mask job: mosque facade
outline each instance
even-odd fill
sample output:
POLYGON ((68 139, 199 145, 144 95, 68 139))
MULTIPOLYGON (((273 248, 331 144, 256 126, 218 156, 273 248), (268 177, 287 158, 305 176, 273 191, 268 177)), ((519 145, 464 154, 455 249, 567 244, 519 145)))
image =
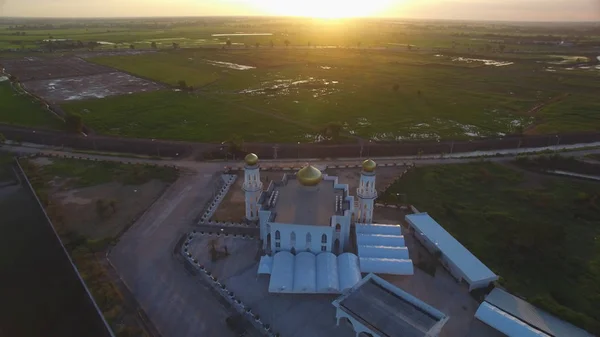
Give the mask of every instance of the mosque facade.
POLYGON ((340 184, 337 177, 324 174, 315 166, 308 164, 294 174, 285 174, 281 181, 271 181, 265 190, 260 177, 260 166, 256 154, 248 154, 245 158, 243 189, 245 193, 246 220, 259 222, 260 228, 260 237, 263 243, 263 249, 270 253, 285 251, 295 254, 306 251, 314 253, 329 252, 338 255, 349 249, 351 225, 353 221, 364 224, 372 223, 374 202, 377 196, 375 185, 375 175, 376 163, 371 160, 365 160, 362 165, 359 186, 356 192, 356 197, 351 195, 347 184, 340 184))

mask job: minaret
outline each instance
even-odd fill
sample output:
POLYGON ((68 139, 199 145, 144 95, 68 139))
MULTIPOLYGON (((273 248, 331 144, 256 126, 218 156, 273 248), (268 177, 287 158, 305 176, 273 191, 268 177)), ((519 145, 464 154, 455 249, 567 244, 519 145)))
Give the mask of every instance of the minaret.
POLYGON ((245 216, 247 220, 254 221, 259 219, 258 211, 259 213, 258 204, 259 199, 263 186, 260 177, 260 172, 258 162, 258 156, 253 153, 249 153, 245 158, 245 165, 244 169, 245 177, 243 188, 245 192, 245 216))
POLYGON ((358 205, 358 209, 356 213, 356 222, 369 224, 372 223, 373 219, 374 202, 377 197, 377 192, 375 186, 375 172, 376 164, 373 160, 367 159, 362 164, 362 169, 359 186, 357 189, 358 205))

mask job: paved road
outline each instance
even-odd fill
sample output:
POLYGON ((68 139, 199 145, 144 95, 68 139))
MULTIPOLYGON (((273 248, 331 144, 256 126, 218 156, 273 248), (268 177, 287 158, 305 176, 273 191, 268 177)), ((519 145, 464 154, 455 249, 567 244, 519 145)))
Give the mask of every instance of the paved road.
MULTIPOLYGON (((438 155, 429 155, 418 158, 414 156, 382 157, 374 158, 378 164, 405 162, 420 164, 451 164, 478 160, 477 157, 484 156, 493 156, 500 152, 505 157, 490 157, 486 160, 495 161, 507 161, 519 154, 534 153, 546 150, 559 151, 568 150, 567 155, 580 156, 596 153, 600 153, 600 149, 588 149, 592 147, 600 147, 600 142, 579 144, 552 146, 541 148, 527 148, 513 149, 447 154, 442 158, 438 155)), ((32 144, 31 146, 19 146, 3 145, 4 150, 24 154, 41 154, 62 156, 63 155, 72 155, 83 158, 90 159, 107 160, 128 163, 143 163, 162 165, 175 165, 196 171, 201 170, 218 170, 227 167, 237 167, 243 164, 241 160, 235 161, 223 161, 203 162, 184 159, 176 159, 170 160, 131 158, 116 156, 75 153, 32 144)), ((261 159, 261 167, 300 166, 307 162, 317 165, 355 165, 361 162, 361 158, 338 158, 325 161, 320 159, 261 159)))
POLYGON ((191 230, 190 226, 201 207, 212 195, 207 187, 211 182, 210 175, 215 171, 202 170, 195 174, 186 174, 170 187, 164 195, 121 238, 109 255, 110 260, 124 282, 134 295, 162 337, 235 336, 225 325, 225 319, 231 314, 220 303, 215 294, 198 278, 189 273, 174 253, 174 248, 181 236, 191 230))

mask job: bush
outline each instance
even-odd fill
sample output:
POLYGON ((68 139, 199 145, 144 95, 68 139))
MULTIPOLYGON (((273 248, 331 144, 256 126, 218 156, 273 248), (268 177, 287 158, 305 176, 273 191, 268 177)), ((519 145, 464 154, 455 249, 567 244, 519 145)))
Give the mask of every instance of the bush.
POLYGON ((65 118, 65 124, 66 130, 67 132, 76 133, 81 133, 83 129, 83 122, 82 117, 80 114, 68 112, 65 118))

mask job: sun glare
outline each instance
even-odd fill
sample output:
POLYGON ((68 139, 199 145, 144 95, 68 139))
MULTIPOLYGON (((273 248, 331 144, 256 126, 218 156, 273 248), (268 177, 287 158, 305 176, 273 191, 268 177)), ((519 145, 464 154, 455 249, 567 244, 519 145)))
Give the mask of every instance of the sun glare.
POLYGON ((371 16, 380 14, 387 9, 392 0, 297 0, 252 0, 263 8, 262 9, 272 14, 278 15, 310 17, 328 19, 334 19, 371 16))

